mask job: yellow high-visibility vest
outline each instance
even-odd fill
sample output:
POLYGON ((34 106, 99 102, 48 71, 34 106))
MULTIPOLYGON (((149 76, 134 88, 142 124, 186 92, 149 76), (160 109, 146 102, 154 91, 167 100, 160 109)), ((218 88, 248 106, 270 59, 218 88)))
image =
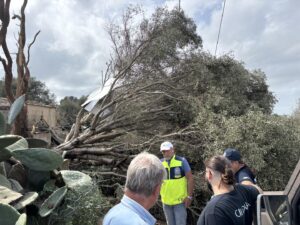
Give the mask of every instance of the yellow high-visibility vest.
POLYGON ((184 199, 188 196, 187 191, 187 178, 186 180, 183 164, 182 158, 174 155, 171 160, 169 164, 165 159, 162 163, 165 168, 167 172, 167 176, 164 181, 162 185, 160 193, 162 202, 167 205, 176 205, 182 203, 184 199))

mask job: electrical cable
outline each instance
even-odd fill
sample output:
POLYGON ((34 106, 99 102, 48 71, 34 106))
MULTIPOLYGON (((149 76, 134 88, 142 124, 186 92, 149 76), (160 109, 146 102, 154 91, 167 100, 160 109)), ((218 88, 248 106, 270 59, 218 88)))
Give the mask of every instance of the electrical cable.
POLYGON ((222 23, 223 19, 224 13, 225 8, 226 0, 224 0, 224 3, 222 12, 221 19, 219 27, 218 35, 217 40, 215 51, 215 55, 216 57, 217 49, 218 45, 220 36, 222 23))

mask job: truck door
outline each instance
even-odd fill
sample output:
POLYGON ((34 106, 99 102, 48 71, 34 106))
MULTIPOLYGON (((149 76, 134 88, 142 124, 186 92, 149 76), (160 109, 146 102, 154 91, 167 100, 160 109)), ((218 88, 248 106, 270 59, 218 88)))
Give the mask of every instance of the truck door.
POLYGON ((300 160, 299 160, 294 170, 284 191, 283 192, 277 191, 269 192, 265 192, 259 195, 257 201, 257 225, 300 225, 300 160))
POLYGON ((284 192, 288 197, 291 208, 292 224, 295 225, 300 225, 300 160, 299 160, 294 171, 293 172, 287 185, 284 192))

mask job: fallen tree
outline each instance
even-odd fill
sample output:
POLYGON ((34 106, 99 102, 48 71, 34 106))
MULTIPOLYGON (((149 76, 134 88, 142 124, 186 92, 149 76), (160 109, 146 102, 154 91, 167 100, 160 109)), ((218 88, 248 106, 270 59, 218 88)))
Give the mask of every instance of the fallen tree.
POLYGON ((132 156, 143 150, 149 150, 165 139, 172 139, 187 136, 194 132, 189 126, 189 121, 185 122, 186 116, 183 114, 191 114, 186 110, 182 110, 181 105, 189 105, 187 92, 177 84, 185 78, 180 74, 174 75, 167 70, 174 68, 176 64, 180 63, 179 52, 184 47, 190 44, 191 40, 189 38, 184 45, 184 38, 193 35, 195 40, 192 44, 195 49, 201 45, 201 39, 195 34, 195 27, 191 20, 187 20, 183 13, 175 10, 171 12, 164 10, 159 10, 151 22, 143 20, 144 28, 139 30, 135 28, 128 28, 133 16, 138 11, 130 10, 124 17, 123 29, 111 26, 110 34, 115 47, 115 57, 109 64, 104 77, 108 89, 107 93, 96 100, 96 104, 91 111, 87 112, 84 108, 78 113, 76 121, 64 143, 57 148, 61 151, 65 151, 65 157, 89 160, 93 160, 100 164, 105 164, 125 170, 132 156), (171 24, 177 24, 176 33, 180 27, 189 31, 181 31, 181 38, 172 44, 168 43, 168 48, 174 52, 163 52, 164 56, 159 61, 155 62, 155 56, 150 53, 165 47, 164 45, 157 47, 157 42, 163 41, 166 37, 162 36, 162 32, 175 29, 171 24), (176 49, 181 41, 182 48, 176 49))
MULTIPOLYGON (((243 154, 247 157, 245 161, 263 170, 268 163, 264 158, 272 151, 278 150, 269 142, 258 139, 272 130, 278 130, 278 135, 275 139, 286 138, 285 134, 281 132, 286 125, 271 114, 275 99, 273 95, 268 89, 265 76, 261 71, 248 71, 242 63, 229 56, 214 57, 202 50, 202 39, 196 32, 196 27, 193 21, 185 16, 183 11, 176 10, 157 9, 150 19, 144 18, 140 11, 135 8, 127 11, 123 18, 122 26, 110 25, 109 32, 114 48, 114 53, 112 59, 107 65, 107 69, 103 76, 103 86, 89 97, 76 117, 76 121, 73 125, 63 144, 57 147, 64 157, 72 160, 72 165, 95 177, 104 193, 115 196, 119 196, 120 185, 124 184, 127 167, 133 157, 141 151, 147 151, 159 155, 159 144, 166 140, 171 140, 175 145, 176 152, 186 157, 190 163, 198 184, 196 188, 194 205, 191 209, 193 216, 200 212, 208 196, 201 173, 204 159, 214 154, 220 154, 227 146, 240 147, 243 154), (243 128, 244 124, 238 121, 247 121, 247 115, 253 113, 261 118, 260 122, 253 124, 251 128, 262 133, 253 135, 252 139, 242 138, 246 132, 243 128), (270 128, 260 128, 262 121, 273 124, 270 128), (255 148, 256 153, 251 150, 255 142, 259 143, 255 148), (140 24, 135 22, 138 16, 142 17, 140 24), (255 154, 261 158, 251 156, 248 152, 255 154), (264 152, 258 153, 263 148, 264 152)), ((294 150, 298 139, 293 142, 294 150)), ((270 176, 263 172, 264 176, 270 176)), ((250 137, 248 132, 246 137, 250 137)))

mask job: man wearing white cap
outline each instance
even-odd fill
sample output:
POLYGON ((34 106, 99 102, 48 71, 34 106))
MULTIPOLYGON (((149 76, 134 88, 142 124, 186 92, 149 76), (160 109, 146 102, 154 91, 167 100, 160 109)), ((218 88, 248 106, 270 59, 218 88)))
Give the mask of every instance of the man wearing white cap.
POLYGON ((187 213, 186 208, 190 206, 192 200, 192 196, 194 187, 194 182, 193 178, 189 164, 185 158, 177 156, 175 154, 174 148, 171 142, 166 141, 161 144, 160 149, 163 155, 162 163, 165 168, 167 172, 167 176, 164 181, 160 192, 163 205, 164 214, 165 214, 168 225, 186 225, 187 213))

